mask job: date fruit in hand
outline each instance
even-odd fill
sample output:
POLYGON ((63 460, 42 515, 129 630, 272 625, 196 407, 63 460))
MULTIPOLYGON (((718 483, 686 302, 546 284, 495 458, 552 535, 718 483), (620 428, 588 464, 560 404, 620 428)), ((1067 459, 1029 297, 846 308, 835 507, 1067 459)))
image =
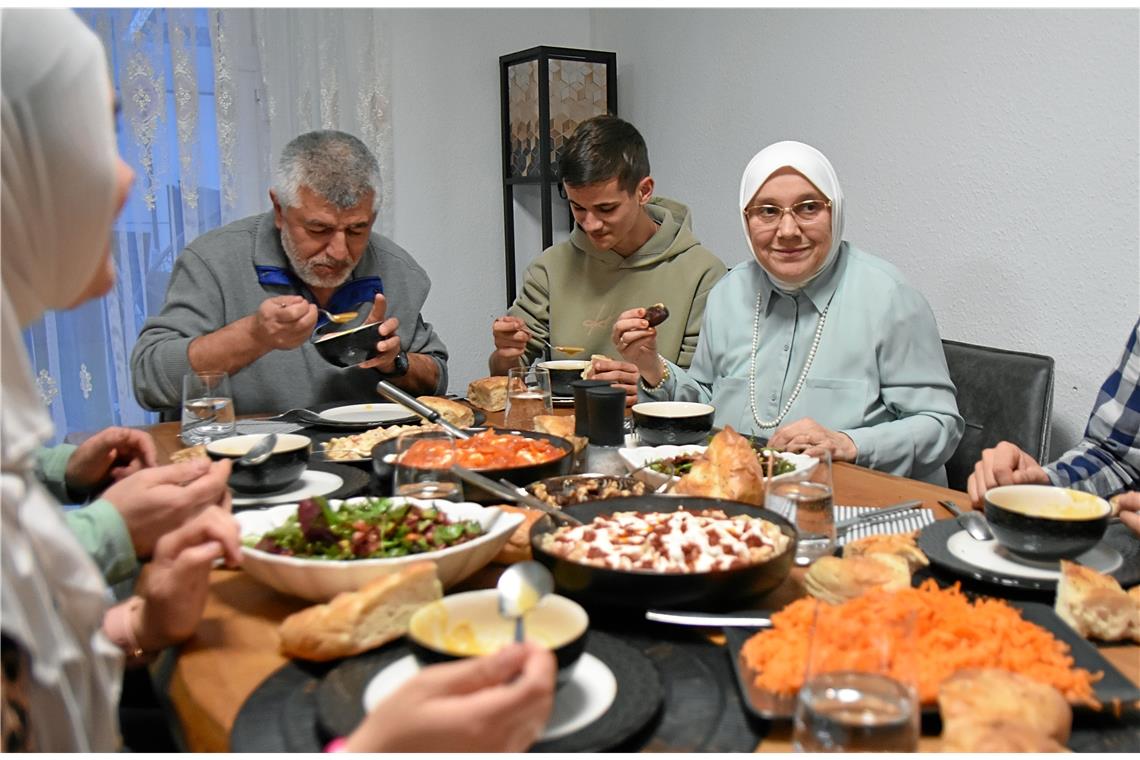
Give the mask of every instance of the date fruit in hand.
POLYGON ((644 318, 648 321, 650 327, 655 327, 665 321, 669 315, 668 309, 662 303, 658 303, 646 309, 644 318))

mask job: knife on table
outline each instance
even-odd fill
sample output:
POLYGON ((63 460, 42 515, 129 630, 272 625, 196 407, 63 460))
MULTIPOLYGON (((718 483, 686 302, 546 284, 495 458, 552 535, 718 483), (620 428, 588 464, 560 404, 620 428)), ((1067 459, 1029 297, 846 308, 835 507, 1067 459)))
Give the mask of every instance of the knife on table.
POLYGON ((679 611, 661 610, 650 609, 645 612, 646 620, 683 625, 713 627, 771 627, 771 620, 767 617, 760 615, 679 611))

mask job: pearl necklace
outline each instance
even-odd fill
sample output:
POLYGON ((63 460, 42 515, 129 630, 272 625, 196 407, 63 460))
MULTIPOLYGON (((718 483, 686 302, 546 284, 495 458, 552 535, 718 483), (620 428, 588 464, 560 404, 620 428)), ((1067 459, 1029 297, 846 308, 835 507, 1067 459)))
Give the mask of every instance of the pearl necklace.
POLYGON ((759 428, 775 428, 780 424, 799 395, 815 357, 830 306, 830 300, 825 307, 820 316, 804 367, 788 400, 775 420, 767 421, 760 419, 756 407, 755 381, 756 373, 756 359, 758 348, 760 314, 762 299, 762 293, 757 293, 754 316, 749 377, 749 390, 751 410, 753 418, 759 428))

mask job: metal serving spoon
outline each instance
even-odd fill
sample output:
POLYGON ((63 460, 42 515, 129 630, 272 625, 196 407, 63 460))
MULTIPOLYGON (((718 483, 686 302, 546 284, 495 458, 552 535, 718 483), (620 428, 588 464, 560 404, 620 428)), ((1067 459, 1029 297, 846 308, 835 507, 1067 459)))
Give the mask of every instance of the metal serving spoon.
POLYGON ((236 464, 244 466, 255 466, 267 460, 272 453, 277 441, 278 437, 276 433, 271 433, 265 437, 255 445, 244 455, 236 461, 236 464))
POLYGON ((955 515, 958 523, 970 536, 979 541, 986 541, 994 538, 983 515, 975 511, 966 512, 959 508, 952 500, 939 500, 939 504, 955 515))
POLYGON ((334 314, 323 308, 318 308, 318 311, 325 315, 326 319, 331 322, 337 324, 345 324, 350 322, 358 316, 359 312, 355 311, 339 313, 334 314))
POLYGON ((536 607, 542 598, 554 590, 554 580, 548 569, 534 560, 516 563, 507 568, 500 577, 497 584, 500 615, 515 620, 514 639, 518 643, 524 640, 523 618, 527 612, 536 607))

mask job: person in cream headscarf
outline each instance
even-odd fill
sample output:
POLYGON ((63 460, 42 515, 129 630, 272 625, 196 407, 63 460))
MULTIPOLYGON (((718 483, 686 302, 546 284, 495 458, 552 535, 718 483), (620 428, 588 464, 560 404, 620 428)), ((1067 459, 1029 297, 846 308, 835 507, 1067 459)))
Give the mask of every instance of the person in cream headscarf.
MULTIPOLYGON (((112 220, 124 202, 133 174, 117 155, 112 124, 112 101, 103 50, 95 35, 70 11, 0 11, 0 75, 3 89, 2 308, 2 519, 2 696, 0 714, 4 750, 111 752, 119 748, 117 709, 124 656, 137 658, 187 638, 195 631, 204 608, 210 569, 216 559, 240 563, 238 528, 229 512, 214 506, 156 540, 149 569, 130 600, 112 607, 99 570, 69 530, 58 503, 36 476, 36 454, 53 429, 36 391, 20 331, 48 309, 67 308, 105 293, 115 280, 109 245, 112 220)), ((552 709, 556 667, 552 652, 534 643, 511 645, 495 655, 425 669, 368 716, 340 747, 373 751, 522 751, 537 739, 552 709), (477 720, 454 721, 457 713, 477 720)), ((105 493, 163 489, 167 484, 140 477, 164 468, 148 468, 121 479, 105 493)))
POLYGON ((767 438, 772 447, 811 454, 828 449, 833 459, 944 484, 945 467, 964 431, 934 317, 923 296, 909 285, 894 266, 843 241, 844 199, 835 171, 823 153, 803 143, 785 140, 757 152, 744 171, 739 192, 743 228, 754 258, 733 268, 710 292, 704 325, 691 367, 686 371, 660 358, 642 309, 627 310, 615 323, 611 338, 624 357, 640 367, 640 400, 695 400, 715 405, 715 426, 730 425, 745 433, 767 438))
POLYGON ((114 607, 98 568, 68 528, 58 503, 36 475, 38 451, 53 429, 34 382, 20 331, 48 309, 68 308, 106 292, 115 279, 109 244, 112 219, 124 202, 133 174, 117 155, 112 118, 112 98, 105 59, 98 38, 69 11, 4 11, 0 17, 3 157, 2 224, 2 418, 0 424, 2 539, 3 724, 5 750, 113 751, 119 748, 117 707, 124 656, 156 651, 192 633, 204 606, 207 577, 214 559, 239 560, 237 525, 226 512, 214 506, 154 542, 152 572, 129 600, 114 607))

